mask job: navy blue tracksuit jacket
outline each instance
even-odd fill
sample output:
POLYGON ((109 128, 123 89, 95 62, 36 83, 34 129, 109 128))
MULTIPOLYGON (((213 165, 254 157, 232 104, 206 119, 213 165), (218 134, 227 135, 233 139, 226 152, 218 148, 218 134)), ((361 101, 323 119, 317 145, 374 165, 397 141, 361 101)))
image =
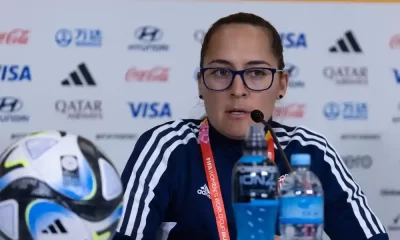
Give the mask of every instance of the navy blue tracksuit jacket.
MULTIPOLYGON (((125 212, 114 240, 135 240, 139 239, 148 240, 160 239, 167 240, 218 240, 218 233, 215 217, 209 194, 200 146, 197 140, 201 120, 190 119, 174 121, 157 126, 146 132, 139 138, 122 174, 122 179, 125 189, 125 212)), ((311 170, 318 176, 323 186, 325 197, 325 232, 330 236, 331 240, 387 240, 388 236, 383 225, 367 204, 366 197, 355 182, 337 153, 324 137, 303 127, 288 127, 275 122, 270 122, 288 158, 294 153, 310 153, 312 158, 311 170)), ((236 233, 234 215, 231 200, 231 176, 234 164, 242 155, 242 141, 229 139, 222 135, 210 125, 210 140, 225 206, 231 240, 236 239, 236 233)), ((287 174, 277 149, 275 154, 281 175, 287 174)))

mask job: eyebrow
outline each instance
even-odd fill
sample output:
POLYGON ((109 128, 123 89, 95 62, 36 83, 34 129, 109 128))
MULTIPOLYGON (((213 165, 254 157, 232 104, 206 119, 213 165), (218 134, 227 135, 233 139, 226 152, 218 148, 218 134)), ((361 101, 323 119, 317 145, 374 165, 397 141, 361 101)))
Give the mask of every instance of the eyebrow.
MULTIPOLYGON (((272 65, 265 61, 261 60, 254 60, 247 62, 246 65, 257 65, 264 64, 269 66, 273 66, 272 65)), ((221 59, 216 59, 211 61, 207 64, 219 63, 218 64, 230 65, 233 66, 233 64, 227 60, 221 59)))

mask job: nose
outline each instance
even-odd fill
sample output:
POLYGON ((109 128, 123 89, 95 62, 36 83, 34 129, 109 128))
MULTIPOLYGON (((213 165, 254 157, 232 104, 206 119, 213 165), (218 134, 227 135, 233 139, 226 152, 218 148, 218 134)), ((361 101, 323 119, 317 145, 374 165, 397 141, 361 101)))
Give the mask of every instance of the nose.
POLYGON ((230 89, 231 95, 232 97, 241 98, 239 97, 244 97, 248 96, 249 93, 248 90, 244 84, 244 83, 240 75, 238 74, 237 74, 234 79, 232 85, 230 89))

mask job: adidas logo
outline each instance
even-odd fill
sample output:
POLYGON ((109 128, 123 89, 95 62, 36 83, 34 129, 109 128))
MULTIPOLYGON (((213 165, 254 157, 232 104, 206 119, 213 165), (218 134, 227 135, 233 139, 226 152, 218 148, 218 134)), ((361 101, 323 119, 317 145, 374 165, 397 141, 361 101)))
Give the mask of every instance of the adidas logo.
POLYGON ((42 230, 42 233, 45 234, 66 234, 67 232, 67 231, 63 225, 58 218, 56 221, 55 219, 54 225, 52 224, 49 225, 46 229, 42 230))
POLYGON ((96 86, 96 84, 88 69, 84 63, 78 65, 78 69, 77 70, 70 73, 70 79, 68 79, 68 78, 62 81, 61 84, 63 86, 72 86, 70 85, 79 86, 84 86, 82 85, 91 86, 96 86))
POLYGON ((331 53, 335 53, 339 52, 348 53, 353 52, 357 53, 361 53, 363 52, 360 46, 355 38, 353 33, 350 30, 346 32, 345 33, 344 37, 337 40, 337 44, 336 45, 331 47, 329 50, 331 53))
POLYGON ((210 200, 211 199, 210 194, 210 192, 206 184, 203 185, 205 186, 199 187, 201 188, 197 190, 197 193, 201 195, 207 196, 210 200))

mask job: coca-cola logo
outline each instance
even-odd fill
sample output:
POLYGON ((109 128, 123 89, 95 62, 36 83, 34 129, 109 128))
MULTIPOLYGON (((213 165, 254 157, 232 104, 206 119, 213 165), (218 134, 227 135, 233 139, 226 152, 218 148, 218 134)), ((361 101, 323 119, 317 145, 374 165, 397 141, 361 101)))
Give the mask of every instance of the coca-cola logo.
POLYGON ((291 103, 293 104, 288 104, 281 106, 276 106, 274 110, 273 115, 275 117, 295 118, 302 118, 304 117, 305 109, 305 104, 291 103))
POLYGON ((25 45, 28 43, 30 30, 24 29, 14 29, 9 32, 0 32, 0 44, 4 44, 13 45, 11 44, 18 45, 25 45))
POLYGON ((155 82, 153 81, 160 82, 164 82, 168 81, 169 77, 169 68, 166 68, 157 66, 150 69, 140 69, 136 67, 131 67, 127 72, 125 76, 126 81, 136 81, 151 82, 149 81, 155 82))
POLYGON ((397 34, 393 36, 390 40, 389 44, 390 48, 394 49, 396 48, 400 48, 400 34, 397 34))

